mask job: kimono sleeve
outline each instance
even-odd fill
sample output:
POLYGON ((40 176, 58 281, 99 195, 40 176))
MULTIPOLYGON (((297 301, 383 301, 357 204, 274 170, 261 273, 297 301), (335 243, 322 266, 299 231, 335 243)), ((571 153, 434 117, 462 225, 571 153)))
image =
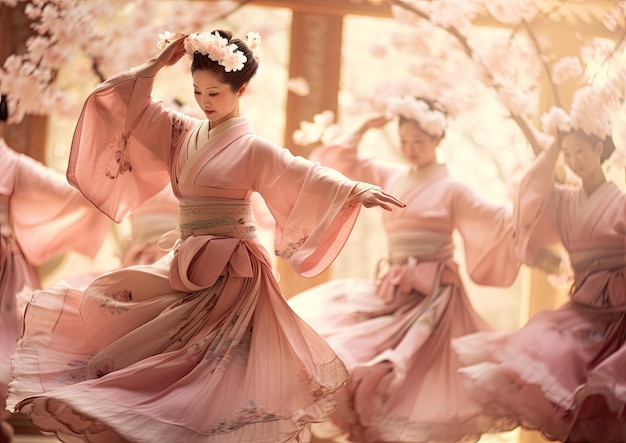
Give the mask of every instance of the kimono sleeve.
POLYGON ((74 188, 68 184, 64 176, 23 154, 17 154, 15 185, 10 201, 10 211, 13 231, 21 248, 29 263, 37 267, 55 255, 70 251, 74 251, 93 258, 99 250, 112 221, 96 208, 74 188))
POLYGON ((564 191, 555 181, 554 175, 557 159, 550 160, 542 153, 525 174, 520 184, 514 210, 515 248, 517 256, 521 258, 526 265, 534 266, 538 258, 539 252, 544 248, 560 241, 560 235, 557 222, 558 207, 564 191))
POLYGON ((352 136, 341 142, 321 146, 314 149, 309 156, 310 159, 332 168, 353 180, 365 182, 381 186, 385 186, 387 179, 397 171, 397 167, 366 157, 360 155, 357 148, 362 137, 352 136))
POLYGON ((276 222, 274 243, 276 255, 284 258, 299 275, 306 277, 312 277, 324 271, 332 262, 343 247, 356 221, 361 205, 358 198, 349 196, 357 183, 348 179, 337 171, 306 159, 294 156, 286 149, 275 145, 258 137, 254 149, 257 160, 254 164, 263 164, 256 176, 253 185, 265 201, 276 222))
POLYGON ((161 101, 152 99, 151 92, 154 78, 138 78, 131 72, 126 72, 107 81, 90 94, 84 105, 73 137, 67 173, 67 180, 77 188, 98 208, 117 222, 164 188, 168 183, 173 150, 183 141, 184 135, 193 125, 194 119, 166 108, 161 101))
POLYGON ((452 208, 455 225, 463 239, 467 269, 469 275, 474 282, 483 285, 506 287, 513 283, 521 266, 521 260, 515 255, 513 233, 513 223, 512 212, 506 207, 493 204, 483 199, 468 187, 462 184, 458 184, 452 202, 452 208))

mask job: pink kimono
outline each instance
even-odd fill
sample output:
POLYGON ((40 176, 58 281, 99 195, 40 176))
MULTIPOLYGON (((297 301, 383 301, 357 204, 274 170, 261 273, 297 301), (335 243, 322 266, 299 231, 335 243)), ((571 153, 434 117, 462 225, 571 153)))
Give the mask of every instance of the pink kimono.
POLYGON ((109 80, 89 96, 77 125, 68 168, 68 179, 116 222, 171 182, 180 206, 178 234, 170 237, 172 252, 154 264, 133 266, 100 276, 85 289, 59 285, 39 294, 28 307, 25 333, 14 358, 14 378, 10 387, 9 404, 28 415, 35 425, 68 441, 154 443, 308 442, 311 423, 324 420, 334 408, 333 394, 348 378, 345 367, 325 341, 292 311, 280 292, 269 254, 258 242, 250 197, 255 190, 263 197, 276 222, 275 253, 289 262, 302 276, 314 276, 326 268, 342 248, 362 205, 350 194, 356 184, 335 171, 292 154, 287 150, 255 135, 244 118, 234 118, 209 131, 208 120, 197 120, 168 109, 150 97, 154 78, 137 78, 131 70, 109 80))
POLYGON ((98 252, 111 221, 93 206, 75 189, 69 185, 64 177, 31 158, 13 151, 0 137, 0 397, 5 398, 10 377, 10 358, 22 329, 22 317, 25 306, 33 291, 41 286, 32 266, 39 266, 57 254, 74 250, 92 258, 98 252))
POLYGON ((518 253, 531 266, 540 247, 560 240, 568 252, 575 276, 569 302, 559 309, 538 312, 523 328, 516 332, 476 334, 459 339, 453 344, 465 366, 462 370, 487 413, 492 416, 491 423, 505 431, 520 426, 541 431, 548 439, 569 442, 593 442, 614 443, 626 441, 626 195, 613 182, 606 182, 588 196, 582 188, 566 187, 553 183, 555 164, 541 156, 525 176, 516 208, 517 216, 516 240, 518 253))
POLYGON ((354 137, 343 145, 324 146, 314 151, 314 158, 339 170, 351 178, 381 185, 408 205, 405 209, 385 213, 384 226, 388 236, 388 256, 379 267, 377 281, 350 278, 331 281, 297 295, 288 301, 293 309, 329 342, 352 373, 347 385, 338 394, 339 406, 328 424, 313 429, 322 438, 345 432, 353 442, 390 442, 477 441, 483 428, 480 407, 464 391, 461 378, 457 373, 459 364, 450 347, 451 338, 490 328, 473 309, 468 299, 453 256, 453 231, 458 230, 464 241, 467 266, 472 279, 480 284, 501 286, 512 285, 520 266, 513 253, 511 214, 503 208, 486 203, 467 187, 451 178, 445 165, 437 165, 417 174, 406 193, 396 189, 408 177, 406 168, 381 163, 358 156, 358 138, 354 137))

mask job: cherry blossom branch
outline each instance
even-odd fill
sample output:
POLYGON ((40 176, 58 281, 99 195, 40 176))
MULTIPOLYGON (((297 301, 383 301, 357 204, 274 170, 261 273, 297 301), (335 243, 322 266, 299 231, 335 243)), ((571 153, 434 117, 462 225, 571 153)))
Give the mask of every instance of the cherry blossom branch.
POLYGON ((622 29, 622 34, 609 54, 607 54, 600 64, 600 66, 604 66, 606 64, 616 55, 623 45, 626 40, 626 11, 624 6, 619 8, 622 14, 622 23, 624 23, 624 27, 622 29))
POLYGON ((530 23, 526 20, 522 19, 521 23, 526 31, 534 48, 546 74, 547 80, 549 84, 555 106, 561 107, 561 101, 556 84, 554 82, 551 68, 542 51, 538 40, 532 28, 530 23))
MULTIPOLYGON (((110 41, 116 30, 109 27, 104 28, 98 24, 109 21, 116 23, 116 27, 128 26, 142 32, 151 32, 154 27, 146 17, 144 10, 118 17, 119 11, 107 4, 116 0, 104 0, 100 2, 86 2, 79 0, 22 0, 25 6, 24 13, 34 34, 26 41, 26 52, 10 54, 0 67, 0 92, 7 94, 11 112, 11 123, 19 123, 26 114, 46 115, 52 111, 59 112, 69 111, 74 104, 64 86, 58 83, 56 73, 68 65, 78 54, 87 56, 91 63, 89 70, 101 83, 107 79, 107 69, 117 69, 124 57, 133 58, 147 43, 145 38, 139 38, 136 46, 129 48, 121 41, 110 41), (80 33, 81 39, 73 38, 80 33)), ((211 20, 222 20, 253 1, 245 0, 238 3, 225 1, 226 7, 210 7, 211 20)), ((185 19, 194 24, 199 14, 194 14, 193 10, 201 10, 203 2, 190 2, 189 15, 175 14, 177 26, 185 27, 185 19)), ((13 0, 0 0, 3 14, 7 8, 15 8, 20 2, 13 0)), ((145 9, 152 10, 145 3, 154 3, 158 0, 143 0, 145 9)))
MULTIPOLYGON (((107 77, 102 70, 101 65, 100 56, 91 56, 91 69, 94 74, 98 79, 100 83, 107 81, 107 77)), ((226 19, 234 13, 249 3, 253 2, 255 0, 244 0, 237 3, 229 10, 220 15, 217 16, 211 19, 217 22, 226 19)))
POLYGON ((98 79, 100 83, 102 83, 106 81, 106 77, 102 71, 100 67, 100 64, 97 57, 92 57, 92 61, 91 68, 94 73, 98 79))
MULTIPOLYGON (((493 87, 497 92, 500 88, 489 69, 482 63, 474 58, 474 52, 469 44, 467 39, 458 29, 453 26, 446 26, 435 24, 435 26, 445 31, 453 37, 460 45, 467 57, 471 60, 480 65, 489 80, 492 88, 493 87)), ((536 155, 538 155, 543 150, 527 120, 507 108, 510 117, 520 129, 536 155)), ((392 5, 398 6, 416 15, 425 20, 431 22, 430 16, 426 13, 418 9, 402 0, 386 0, 392 5)))
MULTIPOLYGON (((451 26, 447 27, 436 25, 440 28, 452 35, 457 41, 461 46, 464 52, 467 56, 471 58, 473 54, 472 48, 470 46, 467 40, 457 28, 451 26)), ((418 9, 413 6, 408 4, 403 0, 387 0, 390 4, 398 6, 409 11, 423 19, 427 21, 431 21, 431 17, 426 13, 418 9)))
POLYGON ((215 17, 214 21, 219 21, 227 18, 235 12, 245 6, 249 3, 251 3, 255 0, 241 0, 230 10, 219 16, 215 17))

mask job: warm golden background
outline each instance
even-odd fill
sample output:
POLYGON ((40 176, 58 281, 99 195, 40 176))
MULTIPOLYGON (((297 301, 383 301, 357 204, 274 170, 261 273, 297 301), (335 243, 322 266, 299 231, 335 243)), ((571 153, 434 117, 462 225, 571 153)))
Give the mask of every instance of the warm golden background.
MULTIPOLYGON (((94 69, 95 54, 76 51, 66 66, 55 73, 55 80, 71 98, 68 109, 46 111, 42 116, 27 115, 24 120, 6 129, 5 137, 10 146, 64 172, 72 133, 82 100, 103 78, 148 59, 156 51, 159 31, 191 32, 227 28, 242 38, 249 30, 261 33, 264 67, 244 98, 243 110, 258 134, 280 142, 294 152, 305 156, 312 145, 296 144, 293 133, 324 111, 331 111, 340 131, 349 131, 376 112, 375 101, 393 93, 396 86, 404 84, 406 76, 432 75, 433 63, 419 51, 403 50, 402 36, 415 39, 408 25, 400 23, 392 13, 392 5, 420 3, 376 0, 158 1, 106 1, 100 3, 119 9, 98 23, 107 42, 117 50, 94 69)), ((516 179, 535 154, 534 147, 506 111, 500 96, 487 88, 476 88, 465 71, 451 72, 448 59, 440 69, 440 77, 474 94, 474 109, 453 119, 439 153, 455 177, 470 184, 488 199, 510 205, 516 179)), ((612 0, 535 0, 543 13, 527 23, 503 23, 486 14, 479 14, 471 24, 473 36, 488 45, 515 32, 524 33, 525 51, 547 48, 545 55, 534 53, 540 69, 566 55, 580 56, 585 45, 603 43, 616 49, 615 60, 623 52, 624 22, 612 22, 610 12, 624 3, 612 0)), ((556 306, 564 300, 567 287, 551 281, 543 271, 524 269, 510 288, 498 289, 476 286, 464 275, 472 303, 494 328, 506 330, 519 328, 537 310, 556 306)), ((342 277, 372 278, 376 262, 385 255, 386 245, 378 211, 364 211, 351 238, 331 269, 315 279, 299 279, 280 260, 275 263, 282 275, 281 284, 287 297, 322 281, 342 277)), ((112 228, 108 239, 95 261, 68 254, 51 261, 39 270, 45 285, 74 274, 111 269, 119 265, 119 246, 130 230, 125 222, 112 228)), ((524 77, 529 60, 518 59, 519 81, 528 102, 528 116, 535 120, 555 102, 554 90, 556 86, 565 106, 582 81, 572 80, 556 85, 543 73, 533 82, 524 77)), ((24 52, 27 39, 34 34, 24 13, 25 1, 0 1, 0 63, 11 54, 24 52)), ((190 110, 195 106, 185 62, 159 74, 155 95, 190 110)), ((362 152, 395 162, 396 128, 392 123, 382 131, 368 133, 362 144, 362 152)), ((535 432, 516 432, 484 437, 480 442, 512 442, 529 443, 543 441, 535 432)), ((460 53, 444 34, 422 35, 429 42, 431 55, 460 53)), ((614 165, 607 172, 621 186, 625 186, 624 169, 614 165)), ((420 89, 437 94, 446 87, 423 79, 420 89)), ((462 243, 457 242, 458 261, 463 266, 462 243)), ((271 251, 271 233, 263 232, 262 236, 271 251)), ((624 151, 621 134, 617 133, 618 150, 624 151)), ((20 436, 18 442, 34 441, 32 436, 20 436)), ((456 0, 459 7, 467 0, 456 0)))

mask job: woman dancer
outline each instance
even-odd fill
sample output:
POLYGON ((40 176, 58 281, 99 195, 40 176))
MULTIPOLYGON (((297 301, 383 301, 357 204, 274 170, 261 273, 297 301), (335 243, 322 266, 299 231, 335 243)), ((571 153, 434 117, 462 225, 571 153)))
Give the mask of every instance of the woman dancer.
POLYGON ((508 286, 514 281, 520 265, 513 255, 511 214, 504 208, 487 203, 468 187, 450 177, 446 166, 437 161, 437 148, 445 133, 446 116, 434 102, 408 97, 389 99, 389 110, 397 115, 401 153, 409 163, 409 167, 380 162, 358 155, 358 145, 362 135, 369 129, 383 126, 389 120, 385 117, 370 119, 345 143, 320 147, 313 151, 313 158, 339 170, 351 178, 378 184, 402 197, 408 208, 383 217, 390 247, 384 269, 379 269, 377 281, 358 279, 342 279, 328 282, 289 299, 291 307, 329 342, 352 373, 346 385, 338 394, 339 406, 331 418, 330 426, 322 426, 325 437, 342 431, 353 442, 432 442, 477 441, 483 428, 479 407, 463 391, 461 378, 457 375, 458 362, 450 347, 450 338, 489 328, 470 305, 453 256, 453 233, 457 229, 464 242, 467 267, 472 280, 483 285, 508 286))
POLYGON ((98 207, 116 221, 170 183, 179 201, 179 235, 167 256, 152 265, 134 266, 100 276, 83 291, 60 285, 38 294, 29 306, 25 333, 14 356, 14 378, 10 386, 9 404, 28 415, 34 424, 66 441, 111 442, 259 443, 304 442, 310 440, 310 423, 323 420, 333 408, 332 393, 346 381, 345 367, 323 340, 292 312, 280 292, 269 255, 256 238, 250 195, 256 190, 263 196, 276 221, 276 252, 304 276, 315 275, 328 266, 342 247, 361 207, 403 207, 402 203, 375 186, 349 180, 337 172, 291 154, 288 150, 253 134, 238 105, 259 65, 253 51, 259 44, 258 34, 249 33, 247 43, 222 30, 209 33, 165 36, 164 49, 145 64, 110 79, 94 91, 87 100, 74 135, 67 177, 98 207), (175 63, 187 53, 192 59, 191 74, 195 98, 207 118, 199 120, 168 109, 150 97, 154 78, 161 68, 175 63))
POLYGON ((55 255, 70 251, 78 252, 93 258, 100 248, 111 222, 75 189, 69 185, 64 177, 31 158, 16 152, 7 145, 2 135, 8 116, 8 108, 5 96, 0 99, 0 395, 2 399, 0 405, 0 442, 10 441, 12 430, 7 420, 11 415, 5 409, 5 399, 10 378, 10 358, 22 329, 23 311, 32 291, 40 287, 40 281, 34 267, 40 266, 55 255))
POLYGON ((626 263, 626 194, 604 176, 602 164, 615 149, 611 136, 610 120, 597 118, 602 108, 590 110, 589 103, 597 103, 598 92, 589 86, 575 93, 571 115, 556 107, 544 118, 556 140, 535 162, 522 180, 516 208, 516 247, 526 263, 533 264, 540 247, 560 241, 568 252, 574 275, 569 301, 559 309, 542 311, 533 316, 522 329, 508 333, 480 333, 457 339, 453 344, 465 366, 462 370, 476 398, 480 400, 486 413, 492 416, 491 423, 505 431, 520 426, 541 431, 548 439, 566 442, 597 442, 614 443, 626 441, 626 263), (553 177, 560 152, 568 168, 580 178, 581 186, 555 184, 553 177), (597 113, 594 117, 580 116, 581 111, 597 113))

